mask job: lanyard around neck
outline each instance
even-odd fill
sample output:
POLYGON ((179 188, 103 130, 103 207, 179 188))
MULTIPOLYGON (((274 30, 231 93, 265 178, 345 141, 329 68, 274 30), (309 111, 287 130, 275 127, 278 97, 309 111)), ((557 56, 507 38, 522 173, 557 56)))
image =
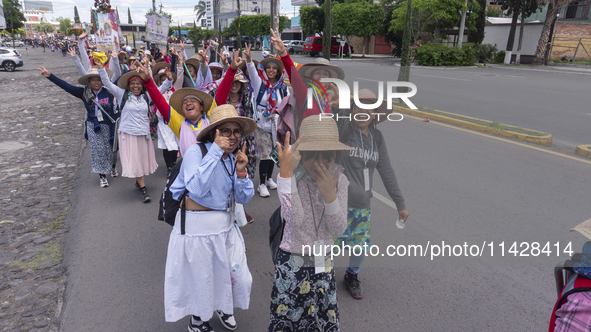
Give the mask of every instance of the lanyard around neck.
POLYGON ((361 130, 359 130, 361 142, 361 145, 362 151, 361 151, 364 162, 364 165, 366 169, 367 167, 367 161, 368 161, 372 158, 374 151, 373 136, 370 130, 368 128, 368 130, 370 134, 371 146, 371 153, 368 157, 367 160, 365 157, 363 139, 363 135, 361 132, 361 130))

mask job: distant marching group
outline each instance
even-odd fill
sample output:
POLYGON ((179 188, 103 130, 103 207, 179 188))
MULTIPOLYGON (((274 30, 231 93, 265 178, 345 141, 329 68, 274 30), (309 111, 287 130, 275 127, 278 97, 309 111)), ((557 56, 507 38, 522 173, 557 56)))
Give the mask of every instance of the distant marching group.
MULTIPOLYGON (((255 193, 253 182, 257 157, 260 181, 257 190, 261 197, 270 197, 269 190, 278 190, 281 231, 278 248, 274 254, 275 272, 270 303, 269 331, 340 331, 336 284, 331 257, 312 257, 301 251, 304 246, 328 244, 362 245, 370 242, 370 202, 374 170, 378 171, 390 196, 397 206, 399 220, 406 221, 409 214, 390 162, 383 135, 377 128, 373 112, 386 110, 337 109, 338 91, 332 84, 320 83, 321 78, 344 78, 343 70, 323 59, 297 68, 285 49, 278 31, 271 30, 271 41, 279 56, 269 56, 259 62, 251 59, 250 44, 243 50, 244 60, 235 50, 230 62, 228 53, 217 53, 222 63, 210 61, 205 49, 188 59, 182 43, 165 55, 153 44, 150 50, 129 48, 118 53, 88 52, 84 33, 78 40, 80 55, 71 47, 69 52, 80 75, 78 82, 82 87, 71 85, 40 66, 41 74, 70 94, 82 100, 87 114, 84 137, 89 141, 93 173, 98 173, 100 187, 108 187, 107 175, 118 176, 117 159, 121 161, 122 177, 133 178, 144 203, 151 200, 143 178, 157 170, 151 127, 157 127, 158 148, 162 150, 170 178, 172 197, 181 203, 169 240, 165 271, 165 318, 169 323, 190 315, 188 331, 213 331, 208 322, 215 314, 226 329, 235 330, 234 308, 248 309, 253 279, 248 268, 244 240, 237 224, 237 205, 247 205, 255 193), (357 113, 367 114, 364 121, 345 117, 357 113), (319 115, 328 113, 343 115, 337 121, 319 115), (275 162, 279 167, 277 182, 272 178, 275 162), (307 100, 309 88, 314 101, 309 109, 307 100), (291 88, 285 83, 287 74, 291 88)), ((364 256, 351 256, 343 283, 355 299, 364 298, 358 275, 364 256)), ((365 103, 376 103, 375 93, 361 89, 359 99, 365 103)))

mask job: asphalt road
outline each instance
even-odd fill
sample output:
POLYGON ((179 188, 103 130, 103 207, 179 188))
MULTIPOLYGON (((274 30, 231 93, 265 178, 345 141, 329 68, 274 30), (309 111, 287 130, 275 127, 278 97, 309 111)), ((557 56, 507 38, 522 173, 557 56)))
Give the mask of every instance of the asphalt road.
MULTIPOLYGON (((384 251, 388 245, 414 245, 441 244, 482 246, 485 240, 484 256, 447 258, 435 257, 374 257, 366 259, 360 275, 366 293, 363 300, 353 300, 342 286, 343 260, 337 260, 338 296, 342 331, 431 331, 450 330, 483 331, 537 331, 546 329, 556 297, 552 273, 555 263, 568 258, 562 251, 570 241, 575 252, 580 251, 584 237, 567 231, 588 218, 588 185, 591 179, 590 160, 522 144, 406 116, 402 122, 380 124, 411 216, 405 230, 394 227, 396 211, 376 198, 372 200, 372 243, 384 251), (517 241, 520 254, 533 254, 520 244, 536 242, 550 243, 551 257, 512 257, 508 252, 511 244, 517 241), (505 244, 505 257, 500 257, 502 240, 505 244), (555 242, 562 253, 556 257, 555 242), (490 242, 495 256, 490 258, 490 242)), ((134 180, 122 178, 109 179, 111 186, 106 189, 98 187, 98 178, 90 174, 89 153, 86 148, 77 180, 76 201, 67 219, 70 228, 64 260, 69 273, 62 331, 186 331, 187 319, 174 323, 164 322, 163 295, 164 268, 170 227, 157 219, 157 197, 165 184, 165 171, 161 153, 157 150, 159 170, 145 179, 154 202, 144 205, 134 187, 134 180)), ((235 312, 240 331, 265 331, 268 323, 273 268, 268 247, 268 217, 279 204, 276 192, 268 198, 255 197, 246 208, 256 222, 243 228, 250 270, 254 278, 250 310, 235 312)), ((495 69, 468 69, 440 71, 413 68, 411 81, 418 86, 417 104, 452 111, 440 105, 463 105, 458 98, 444 92, 491 80, 489 90, 511 92, 492 98, 485 89, 473 95, 489 101, 499 116, 522 118, 517 110, 511 111, 496 106, 515 93, 508 83, 518 86, 520 81, 499 76, 485 77, 476 74, 502 72, 495 69), (466 81, 419 76, 415 74, 446 76, 472 80, 466 81), (437 99, 424 100, 429 91, 440 89, 437 99)), ((343 63, 348 76, 379 80, 394 80, 398 70, 369 64, 362 60, 343 63)), ((383 196, 387 194, 376 174, 374 191, 383 196)), ((547 98, 548 93, 536 93, 528 99, 547 98)), ((560 128, 566 127, 570 117, 561 117, 560 128)), ((212 325, 217 332, 225 330, 216 320, 212 325)), ((563 135, 577 134, 573 127, 563 135)), ((522 125, 529 128, 552 131, 530 125, 522 125)), ((530 83, 543 86, 539 78, 530 83)), ((519 125, 496 117, 496 121, 519 125)))

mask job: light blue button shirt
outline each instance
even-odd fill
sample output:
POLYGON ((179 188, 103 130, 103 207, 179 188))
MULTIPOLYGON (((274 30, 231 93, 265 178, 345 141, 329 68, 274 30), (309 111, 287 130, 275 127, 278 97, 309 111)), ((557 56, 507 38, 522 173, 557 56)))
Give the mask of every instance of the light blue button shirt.
POLYGON ((201 149, 198 144, 193 144, 185 151, 180 171, 177 177, 170 188, 174 198, 179 200, 186 187, 188 189, 190 198, 194 201, 203 206, 215 210, 227 210, 227 197, 231 193, 232 183, 234 181, 234 194, 236 202, 244 205, 248 204, 254 193, 254 186, 252 182, 248 177, 244 179, 239 179, 235 173, 230 177, 227 171, 232 173, 234 169, 234 155, 229 155, 225 160, 221 159, 224 152, 216 143, 205 143, 208 151, 205 157, 202 157, 201 149))

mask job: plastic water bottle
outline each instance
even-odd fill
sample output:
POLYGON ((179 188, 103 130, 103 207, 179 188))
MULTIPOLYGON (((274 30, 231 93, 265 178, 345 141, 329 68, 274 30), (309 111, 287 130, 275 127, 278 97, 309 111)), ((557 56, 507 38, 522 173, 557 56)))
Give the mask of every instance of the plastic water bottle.
POLYGON ((405 221, 401 219, 402 220, 397 220, 396 222, 396 226, 400 229, 404 229, 405 227, 405 221))

